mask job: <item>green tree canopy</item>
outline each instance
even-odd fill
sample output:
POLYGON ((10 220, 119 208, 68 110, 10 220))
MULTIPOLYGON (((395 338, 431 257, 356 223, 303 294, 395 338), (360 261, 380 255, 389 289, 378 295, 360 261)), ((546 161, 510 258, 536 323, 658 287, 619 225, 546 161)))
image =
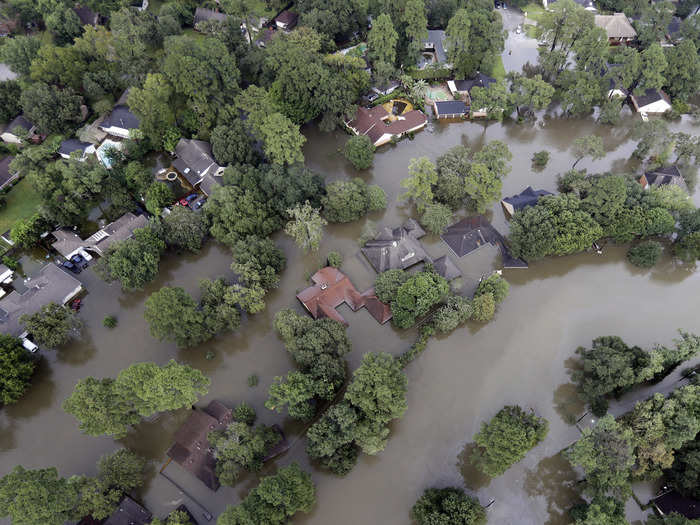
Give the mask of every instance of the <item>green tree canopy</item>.
POLYGON ((163 228, 164 240, 168 246, 175 247, 197 253, 202 247, 204 240, 208 233, 208 229, 205 221, 201 213, 196 213, 187 207, 181 206, 174 206, 170 213, 164 217, 162 222, 163 228))
POLYGON ((305 253, 309 251, 318 251, 323 235, 323 227, 329 223, 320 215, 320 210, 312 207, 308 201, 303 204, 298 204, 293 208, 287 210, 288 215, 292 218, 285 227, 285 233, 293 238, 295 242, 302 250, 305 253))
POLYGON ((338 180, 326 185, 326 195, 322 198, 323 214, 329 222, 349 222, 357 220, 368 212, 380 210, 386 208, 386 195, 381 187, 373 185, 367 185, 360 177, 349 180, 338 180))
POLYGON ((80 335, 82 324, 74 312, 63 306, 54 303, 50 303, 41 307, 39 311, 31 315, 25 314, 20 317, 19 321, 30 334, 38 345, 51 349, 57 348, 66 344, 72 337, 80 335))
POLYGON ((412 201, 416 206, 419 212, 422 213, 427 205, 433 201, 433 193, 432 188, 438 181, 438 175, 435 165, 426 157, 411 159, 408 169, 409 177, 401 181, 401 186, 407 190, 400 198, 412 201))
POLYGON ((412 519, 419 525, 437 525, 441 524, 462 525, 485 525, 487 521, 486 511, 477 500, 465 494, 463 489, 455 487, 449 487, 440 489, 434 488, 426 489, 423 494, 412 507, 410 514, 412 519))
POLYGON ((428 313, 432 307, 441 301, 449 291, 449 285, 445 279, 433 271, 423 271, 409 277, 398 289, 395 298, 391 303, 392 315, 392 321, 397 327, 405 329, 414 325, 418 318, 428 313))
POLYGON ((370 138, 364 135, 353 135, 346 143, 344 150, 345 157, 356 169, 363 170, 369 169, 372 165, 375 148, 370 138))
POLYGON ((20 399, 28 387, 36 366, 36 362, 30 357, 28 353, 23 347, 19 339, 4 334, 0 334, 0 368, 3 372, 0 376, 0 404, 7 405, 14 403, 20 399))

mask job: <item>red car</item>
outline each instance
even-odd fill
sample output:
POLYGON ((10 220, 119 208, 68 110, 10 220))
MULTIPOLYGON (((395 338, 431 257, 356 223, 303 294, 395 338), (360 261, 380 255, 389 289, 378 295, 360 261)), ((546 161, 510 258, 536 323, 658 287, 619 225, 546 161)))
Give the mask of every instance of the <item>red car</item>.
POLYGON ((179 200, 179 204, 183 206, 187 206, 198 197, 198 194, 194 193, 196 194, 191 194, 187 196, 182 198, 179 200))

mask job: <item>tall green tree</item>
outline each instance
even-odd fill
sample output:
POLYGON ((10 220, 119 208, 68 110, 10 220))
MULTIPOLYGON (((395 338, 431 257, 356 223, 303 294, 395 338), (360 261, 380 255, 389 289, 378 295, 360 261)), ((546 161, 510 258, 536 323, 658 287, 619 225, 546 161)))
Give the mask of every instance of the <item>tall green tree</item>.
POLYGON ((469 12, 465 9, 459 9, 450 20, 445 33, 448 58, 449 62, 453 65, 455 75, 461 78, 467 78, 472 72, 473 74, 470 53, 470 41, 471 21, 469 16, 469 12))
POLYGON ((623 503, 613 498, 605 497, 594 497, 590 503, 584 503, 574 506, 570 511, 570 515, 574 520, 574 525, 630 525, 625 516, 625 509, 623 503))
POLYGON ((293 122, 280 113, 274 113, 264 118, 260 129, 261 133, 261 137, 264 143, 264 151, 266 155, 272 163, 284 165, 289 164, 299 163, 304 161, 302 147, 307 140, 300 132, 297 126, 292 123, 293 122))
POLYGON ((164 287, 150 295, 145 304, 144 316, 149 325, 151 335, 157 339, 174 341, 178 347, 184 348, 193 346, 211 337, 206 328, 204 317, 204 313, 184 289, 180 288, 164 287))
POLYGON ((661 89, 666 83, 665 73, 667 68, 667 61, 662 48, 659 43, 653 43, 639 55, 641 60, 640 65, 638 82, 635 88, 635 93, 642 93, 648 89, 661 89))
POLYGON ((700 90, 700 57, 698 53, 696 45, 690 40, 686 39, 681 41, 676 45, 665 49, 667 64, 665 75, 666 80, 664 89, 668 92, 673 99, 684 101, 700 90))
POLYGON ((36 343, 48 349, 53 349, 65 345, 72 337, 79 336, 82 324, 73 311, 61 305, 52 302, 45 305, 37 312, 33 314, 24 314, 19 319, 20 324, 24 325, 25 330, 31 334, 36 343))
POLYGON ((63 131, 80 120, 81 116, 80 109, 82 98, 69 88, 62 90, 55 86, 50 86, 40 82, 33 84, 23 91, 20 99, 20 103, 27 118, 37 126, 39 131, 43 133, 58 133, 63 131))
POLYGON ((208 233, 208 229, 205 221, 201 214, 194 211, 188 207, 180 206, 174 206, 170 213, 164 217, 162 223, 164 240, 168 246, 184 249, 194 253, 199 252, 208 233))
POLYGON ((4 371, 0 376, 0 404, 7 405, 17 402, 22 397, 29 385, 36 366, 36 361, 32 360, 28 353, 23 347, 19 339, 1 333, 0 338, 0 368, 4 371))
POLYGON ((172 102, 173 98, 173 89, 162 73, 149 73, 142 88, 134 87, 130 89, 128 97, 129 108, 139 119, 139 128, 154 146, 162 147, 167 131, 175 126, 175 109, 172 102))
POLYGON ((0 62, 6 63, 12 71, 19 75, 28 75, 32 61, 35 57, 41 46, 40 38, 31 36, 18 35, 11 38, 7 39, 3 46, 0 47, 0 62))
POLYGON ((323 227, 329 223, 320 215, 320 210, 312 207, 308 201, 302 205, 298 204, 296 207, 288 209, 287 212, 291 219, 285 227, 285 233, 293 238, 295 242, 305 253, 309 251, 318 251, 323 235, 323 227))
POLYGON ((424 0, 407 0, 401 18, 405 36, 408 42, 408 59, 413 63, 418 58, 423 42, 427 39, 428 35, 427 28, 428 24, 424 0))
POLYGON ((435 525, 439 524, 466 525, 485 525, 487 521, 486 511, 477 500, 465 494, 463 489, 455 487, 448 487, 440 489, 432 488, 426 490, 413 506, 410 513, 412 519, 419 525, 435 525))
POLYGON ((576 159, 572 167, 573 170, 577 163, 585 157, 590 157, 594 160, 598 160, 604 157, 605 153, 602 138, 596 135, 585 135, 574 140, 572 144, 572 151, 576 159))
POLYGON ((388 14, 382 12, 373 22, 372 28, 368 34, 367 43, 369 56, 375 66, 379 64, 384 64, 388 66, 394 66, 396 59, 396 48, 398 40, 398 35, 394 27, 392 20, 388 14))
MULTIPOLYGON (((18 82, 13 80, 8 80, 0 82, 0 122, 8 122, 20 113, 21 110, 20 103, 21 88, 18 82)), ((0 51, 4 48, 0 48, 0 51)))
POLYGON ((535 110, 545 109, 550 103, 555 92, 555 88, 544 80, 539 74, 529 78, 517 73, 511 73, 509 76, 511 83, 510 87, 512 104, 516 107, 518 114, 527 117, 532 117, 535 110))
POLYGON ((438 179, 437 171, 435 165, 430 161, 428 157, 422 157, 411 159, 408 169, 409 177, 401 181, 401 186, 408 189, 400 198, 412 201, 416 206, 419 212, 422 213, 427 205, 433 201, 433 196, 432 187, 437 183, 438 179))

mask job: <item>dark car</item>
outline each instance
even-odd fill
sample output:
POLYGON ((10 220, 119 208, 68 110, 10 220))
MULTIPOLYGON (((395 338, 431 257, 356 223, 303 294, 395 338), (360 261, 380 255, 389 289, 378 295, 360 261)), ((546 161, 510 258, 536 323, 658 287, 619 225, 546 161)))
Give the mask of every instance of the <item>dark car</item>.
POLYGON ((78 274, 81 272, 81 268, 78 266, 69 261, 64 261, 62 264, 63 267, 72 272, 78 274))
POLYGON ((73 254, 75 255, 71 256, 70 261, 76 265, 84 269, 88 267, 88 262, 79 254, 73 254))
POLYGON ((206 203, 207 199, 206 197, 203 198, 197 201, 193 204, 193 208, 197 210, 198 209, 199 209, 206 203))
POLYGON ((180 199, 179 204, 183 206, 189 206, 189 204, 193 201, 198 198, 198 194, 194 193, 180 199))

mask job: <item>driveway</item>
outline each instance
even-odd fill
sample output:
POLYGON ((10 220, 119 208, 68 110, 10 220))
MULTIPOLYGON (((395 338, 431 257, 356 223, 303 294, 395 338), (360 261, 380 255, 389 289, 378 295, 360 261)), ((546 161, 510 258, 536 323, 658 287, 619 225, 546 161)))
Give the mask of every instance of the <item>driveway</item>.
POLYGON ((502 17, 504 29, 508 32, 504 50, 502 54, 503 62, 506 72, 515 71, 519 72, 527 61, 535 65, 538 60, 538 52, 536 40, 528 37, 523 30, 520 34, 516 34, 516 28, 523 25, 524 17, 523 13, 517 9, 508 8, 504 10, 500 8, 498 11, 502 17))

